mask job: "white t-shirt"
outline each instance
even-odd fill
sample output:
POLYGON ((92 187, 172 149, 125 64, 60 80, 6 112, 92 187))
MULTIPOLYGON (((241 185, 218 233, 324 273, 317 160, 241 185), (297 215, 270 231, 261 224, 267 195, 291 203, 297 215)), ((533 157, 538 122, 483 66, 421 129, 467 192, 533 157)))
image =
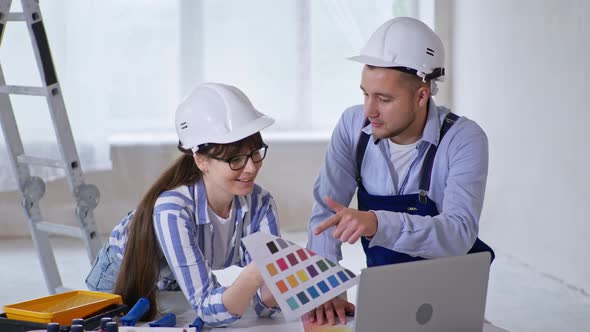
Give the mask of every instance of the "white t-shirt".
POLYGON ((234 231, 236 218, 235 219, 234 203, 232 202, 231 210, 228 218, 223 218, 219 216, 208 206, 207 211, 209 219, 213 226, 214 230, 215 238, 212 243, 213 249, 213 259, 217 264, 212 264, 212 266, 223 266, 233 245, 230 245, 234 231))
POLYGON ((398 187, 405 177, 413 160, 416 158, 418 151, 416 147, 422 141, 420 140, 413 143, 405 145, 396 144, 389 139, 387 139, 389 146, 390 153, 392 162, 398 181, 398 187))

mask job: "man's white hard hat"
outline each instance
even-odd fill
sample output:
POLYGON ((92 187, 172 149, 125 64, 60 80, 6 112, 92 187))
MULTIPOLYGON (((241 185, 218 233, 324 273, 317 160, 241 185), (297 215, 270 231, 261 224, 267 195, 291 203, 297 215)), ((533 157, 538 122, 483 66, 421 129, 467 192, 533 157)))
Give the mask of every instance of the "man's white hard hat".
POLYGON ((377 67, 395 68, 414 73, 425 81, 438 78, 444 75, 444 47, 441 40, 432 29, 419 20, 408 17, 397 17, 382 24, 371 36, 359 55, 347 59, 377 67))
POLYGON ((210 143, 225 144, 238 141, 258 132, 274 123, 273 119, 256 110, 246 95, 236 87, 218 83, 204 83, 194 88, 185 100, 178 106, 175 117, 176 131, 182 148, 197 152, 200 145, 210 143))

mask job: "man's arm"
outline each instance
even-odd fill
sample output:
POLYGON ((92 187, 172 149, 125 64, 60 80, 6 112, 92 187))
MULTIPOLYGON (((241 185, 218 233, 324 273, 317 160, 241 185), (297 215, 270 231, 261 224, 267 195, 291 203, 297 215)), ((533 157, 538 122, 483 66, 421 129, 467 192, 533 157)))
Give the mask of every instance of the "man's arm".
POLYGON ((472 122, 466 124, 453 135, 446 151, 439 149, 437 153, 447 153, 449 170, 447 179, 436 179, 432 182, 445 183, 444 196, 440 214, 436 216, 422 216, 390 211, 371 211, 375 216, 353 209, 341 208, 335 216, 326 220, 315 227, 315 231, 326 236, 338 237, 342 240, 356 240, 357 236, 347 236, 343 239, 342 235, 352 234, 371 237, 370 247, 377 245, 396 251, 427 258, 461 255, 467 253, 475 241, 478 231, 478 225, 484 198, 488 166, 488 144, 486 136, 479 126, 472 122), (336 232, 325 232, 332 226, 336 226, 336 232), (372 233, 376 226, 376 233, 372 233))
POLYGON ((324 199, 326 195, 339 203, 347 206, 350 202, 357 187, 356 180, 356 169, 354 153, 355 139, 359 135, 353 135, 354 109, 348 109, 343 114, 333 132, 325 157, 325 161, 315 182, 313 191, 314 205, 308 225, 308 242, 307 247, 318 254, 336 262, 342 259, 340 247, 342 243, 330 235, 329 231, 317 235, 313 233, 314 228, 335 214, 326 203, 324 199))
POLYGON ((374 211, 378 219, 378 230, 368 246, 382 246, 396 251, 427 258, 431 258, 466 254, 472 247, 477 236, 479 220, 484 199, 488 168, 488 142, 484 132, 479 126, 472 122, 459 129, 452 137, 447 151, 438 151, 437 153, 448 153, 448 176, 445 181, 437 179, 433 181, 446 183, 444 190, 444 197, 439 215, 432 217, 385 211, 374 211))

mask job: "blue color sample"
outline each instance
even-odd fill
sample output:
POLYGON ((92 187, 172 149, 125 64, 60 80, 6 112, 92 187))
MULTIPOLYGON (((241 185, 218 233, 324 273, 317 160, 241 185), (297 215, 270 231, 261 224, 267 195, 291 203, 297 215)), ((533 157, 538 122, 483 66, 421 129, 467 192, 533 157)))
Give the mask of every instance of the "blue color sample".
POLYGON ((297 294, 297 296, 303 305, 304 304, 305 304, 310 301, 309 300, 305 293, 303 292, 301 292, 297 294))
POLYGON ((293 297, 289 297, 291 298, 287 299, 287 302, 291 309, 294 310, 298 308, 299 306, 293 297))
POLYGON ((329 291, 329 287, 328 286, 324 281, 320 281, 317 285, 323 293, 325 293, 329 291))
POLYGON ((349 278, 347 277, 343 271, 340 271, 337 273, 340 278, 343 281, 341 282, 346 282, 349 278))
POLYGON ((312 286, 307 289, 307 290, 309 294, 310 294, 313 299, 318 298, 320 294, 318 292, 315 288, 316 287, 312 286))
POLYGON ((328 277, 328 280, 332 287, 334 288, 338 286, 339 284, 338 280, 336 279, 335 275, 331 275, 333 276, 328 277))

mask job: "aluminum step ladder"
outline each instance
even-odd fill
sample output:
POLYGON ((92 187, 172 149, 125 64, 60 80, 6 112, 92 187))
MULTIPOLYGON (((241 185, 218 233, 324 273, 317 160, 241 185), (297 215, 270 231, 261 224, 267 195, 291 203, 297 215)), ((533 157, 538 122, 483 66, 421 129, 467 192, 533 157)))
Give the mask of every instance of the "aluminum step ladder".
POLYGON ((97 186, 84 183, 83 175, 66 110, 61 90, 53 63, 41 14, 38 0, 21 0, 23 12, 10 12, 12 0, 0 0, 0 45, 8 21, 21 21, 27 24, 29 35, 43 86, 39 87, 16 86, 6 85, 4 74, 0 64, 0 121, 13 171, 18 181, 18 186, 22 196, 22 203, 39 259, 49 293, 54 294, 69 290, 63 286, 49 238, 49 234, 56 234, 79 238, 84 242, 90 261, 94 260, 102 245, 94 220, 93 210, 98 205, 99 193, 97 186), (10 95, 44 96, 47 102, 62 160, 52 160, 26 155, 13 111, 10 95), (75 203, 75 217, 78 227, 48 222, 44 219, 40 209, 39 202, 45 192, 45 183, 41 178, 31 175, 29 165, 63 168, 75 203))

